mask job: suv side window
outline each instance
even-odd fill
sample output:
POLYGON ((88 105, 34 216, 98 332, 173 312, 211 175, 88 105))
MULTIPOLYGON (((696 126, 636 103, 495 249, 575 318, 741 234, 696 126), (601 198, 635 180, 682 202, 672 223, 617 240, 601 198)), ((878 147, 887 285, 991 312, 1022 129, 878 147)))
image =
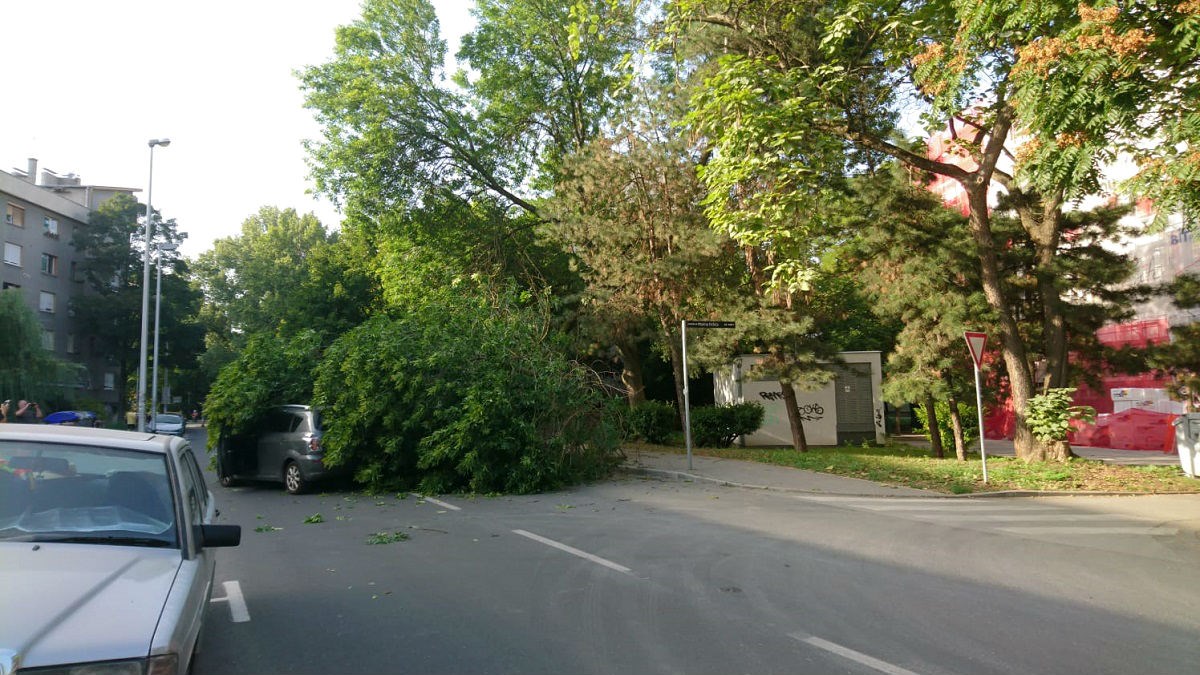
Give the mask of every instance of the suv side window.
POLYGON ((289 431, 294 432, 303 427, 304 417, 303 413, 291 413, 291 421, 289 431))
POLYGON ((265 425, 265 431, 269 433, 286 433, 291 431, 293 420, 293 415, 287 411, 278 409, 269 411, 267 417, 265 425))

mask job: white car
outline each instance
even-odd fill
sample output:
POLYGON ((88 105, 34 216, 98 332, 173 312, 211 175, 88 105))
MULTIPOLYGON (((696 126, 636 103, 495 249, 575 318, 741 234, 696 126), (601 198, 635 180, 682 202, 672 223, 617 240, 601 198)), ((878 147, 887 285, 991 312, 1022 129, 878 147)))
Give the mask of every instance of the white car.
POLYGON ((213 524, 217 511, 192 448, 183 438, 89 428, 0 424, 0 620, 0 673, 89 674, 188 673, 212 590, 215 566, 213 548, 240 544, 240 526, 213 524))
POLYGON ((153 416, 151 420, 149 430, 153 433, 166 434, 180 436, 184 435, 186 427, 184 419, 181 415, 169 413, 160 413, 153 416))

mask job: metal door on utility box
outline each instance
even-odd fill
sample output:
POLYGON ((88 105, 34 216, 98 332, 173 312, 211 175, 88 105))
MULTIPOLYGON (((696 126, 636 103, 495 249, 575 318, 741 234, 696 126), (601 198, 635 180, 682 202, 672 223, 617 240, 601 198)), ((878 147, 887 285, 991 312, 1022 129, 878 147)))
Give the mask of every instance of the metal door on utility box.
POLYGON ((837 377, 834 382, 837 424, 837 443, 841 444, 875 440, 874 413, 870 363, 848 363, 833 367, 837 377))

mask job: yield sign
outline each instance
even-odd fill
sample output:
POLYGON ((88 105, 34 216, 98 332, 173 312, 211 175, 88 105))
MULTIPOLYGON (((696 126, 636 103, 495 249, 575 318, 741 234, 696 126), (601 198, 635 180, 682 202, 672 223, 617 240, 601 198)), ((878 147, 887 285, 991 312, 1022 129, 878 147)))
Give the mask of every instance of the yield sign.
POLYGON ((987 337, 985 333, 981 332, 965 331, 964 335, 976 367, 977 368, 981 367, 984 348, 987 337))

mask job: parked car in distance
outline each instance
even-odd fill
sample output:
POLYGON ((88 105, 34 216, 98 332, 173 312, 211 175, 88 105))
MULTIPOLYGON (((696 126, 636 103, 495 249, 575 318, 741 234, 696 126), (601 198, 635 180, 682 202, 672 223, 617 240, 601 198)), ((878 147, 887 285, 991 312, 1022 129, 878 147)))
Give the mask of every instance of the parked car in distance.
POLYGON ((153 433, 183 436, 186 429, 185 421, 181 415, 172 413, 160 413, 153 416, 147 430, 153 433))
POLYGON ((240 526, 214 524, 216 506, 190 445, 182 438, 65 425, 0 425, 0 577, 4 598, 0 605, 0 673, 188 673, 211 595, 215 568, 214 548, 240 544, 240 526))
POLYGON ((300 494, 307 490, 313 483, 329 479, 341 473, 325 466, 322 444, 322 418, 320 410, 304 405, 284 405, 271 408, 265 412, 258 430, 251 434, 218 437, 216 470, 222 486, 230 487, 241 480, 281 482, 289 493, 300 494))

